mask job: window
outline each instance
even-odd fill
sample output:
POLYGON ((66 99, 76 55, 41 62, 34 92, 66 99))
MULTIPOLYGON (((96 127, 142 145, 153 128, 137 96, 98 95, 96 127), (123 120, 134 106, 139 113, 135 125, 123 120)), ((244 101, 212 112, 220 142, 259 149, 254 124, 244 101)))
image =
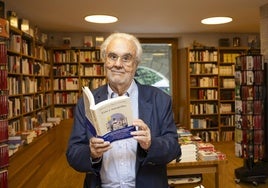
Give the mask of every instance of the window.
POLYGON ((184 88, 180 88, 181 82, 186 82, 186 78, 181 78, 178 74, 179 65, 178 60, 178 38, 139 38, 142 45, 143 50, 143 54, 142 61, 138 68, 136 77, 140 82, 145 84, 154 85, 168 93, 172 97, 174 116, 175 122, 179 122, 179 112, 180 108, 179 103, 179 97, 180 91, 184 88))
POLYGON ((166 93, 171 94, 171 84, 170 80, 172 80, 171 68, 172 62, 172 53, 171 44, 161 43, 154 43, 150 44, 148 43, 144 43, 142 44, 143 52, 142 60, 137 70, 135 77, 140 83, 145 84, 151 85, 159 88, 166 92, 166 93))

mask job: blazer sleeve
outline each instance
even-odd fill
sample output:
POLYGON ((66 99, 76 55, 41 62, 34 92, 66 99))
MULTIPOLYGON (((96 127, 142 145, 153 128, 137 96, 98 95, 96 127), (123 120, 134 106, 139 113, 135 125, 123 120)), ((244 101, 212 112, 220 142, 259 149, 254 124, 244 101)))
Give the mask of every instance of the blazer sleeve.
POLYGON ((164 165, 175 159, 179 158, 181 155, 181 149, 178 140, 177 128, 176 127, 173 116, 172 103, 171 97, 161 92, 156 91, 158 90, 153 90, 148 100, 143 101, 143 105, 140 107, 141 117, 150 128, 151 132, 151 145, 143 161, 143 164, 149 164, 164 165))
POLYGON ((96 173, 99 171, 100 167, 100 163, 94 164, 91 161, 90 155, 89 140, 92 136, 90 132, 87 128, 86 123, 84 106, 82 97, 80 98, 75 108, 74 115, 74 120, 73 125, 68 144, 66 154, 67 160, 70 166, 74 168, 76 170, 80 172, 91 172, 96 173))

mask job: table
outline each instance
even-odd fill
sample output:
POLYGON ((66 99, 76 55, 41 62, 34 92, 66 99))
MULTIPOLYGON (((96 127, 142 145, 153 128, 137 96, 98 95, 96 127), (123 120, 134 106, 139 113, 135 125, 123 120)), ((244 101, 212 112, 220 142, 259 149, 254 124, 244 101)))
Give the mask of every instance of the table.
POLYGON ((228 161, 226 159, 224 160, 202 161, 188 162, 179 162, 169 163, 167 166, 167 175, 169 176, 184 175, 199 174, 210 173, 214 173, 215 175, 215 188, 223 188, 224 186, 224 180, 225 176, 224 173, 225 169, 225 165, 228 161))

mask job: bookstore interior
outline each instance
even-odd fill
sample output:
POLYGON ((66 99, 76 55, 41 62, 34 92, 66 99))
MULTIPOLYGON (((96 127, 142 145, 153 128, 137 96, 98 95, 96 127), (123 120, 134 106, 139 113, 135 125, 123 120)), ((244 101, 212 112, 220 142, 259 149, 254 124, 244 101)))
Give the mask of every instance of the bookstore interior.
MULTIPOLYGON (((181 158, 171 162, 167 167, 170 187, 204 187, 208 188, 225 187, 227 179, 234 182, 233 186, 242 185, 267 186, 268 172, 268 103, 267 99, 268 89, 268 52, 268 31, 268 3, 263 7, 263 29, 258 34, 231 34, 217 40, 219 45, 213 46, 198 42, 194 39, 186 39, 192 41, 190 45, 180 46, 177 38, 140 38, 144 53, 143 61, 138 69, 135 77, 139 82, 157 87, 172 96, 174 115, 182 152, 181 158), (230 177, 224 172, 232 162, 233 158, 240 161, 239 166, 232 165, 230 171, 230 177), (206 173, 214 173, 215 182, 210 183, 211 176, 205 176, 206 173), (224 143, 228 143, 229 150, 232 154, 226 152, 224 143)), ((73 40, 72 35, 62 37, 62 34, 42 32, 40 28, 31 24, 31 17, 27 18, 20 17, 19 13, 6 6, 4 1, 0 1, 0 151, 0 188, 37 187, 55 164, 55 160, 64 154, 72 125, 73 111, 78 99, 83 94, 83 87, 94 89, 106 83, 106 79, 103 60, 100 55, 100 46, 108 33, 89 34, 81 36, 81 44, 73 46, 73 40), (54 40, 50 41, 51 36, 61 38, 56 44, 54 40)))

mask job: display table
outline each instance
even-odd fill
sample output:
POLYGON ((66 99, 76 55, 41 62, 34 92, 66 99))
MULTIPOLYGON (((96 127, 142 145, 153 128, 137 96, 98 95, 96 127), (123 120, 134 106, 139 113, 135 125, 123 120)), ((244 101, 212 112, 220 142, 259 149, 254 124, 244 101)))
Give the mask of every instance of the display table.
POLYGON ((167 166, 167 175, 170 176, 186 175, 197 174, 214 173, 215 175, 215 188, 224 188, 224 180, 225 176, 224 174, 225 168, 225 164, 229 161, 225 160, 214 160, 212 161, 207 161, 187 162, 183 162, 169 163, 167 166))
POLYGON ((8 170, 8 182, 9 188, 27 187, 37 187, 40 182, 43 178, 53 166, 54 162, 59 158, 66 149, 67 145, 67 141, 72 127, 72 120, 62 120, 60 124, 52 128, 45 133, 35 138, 33 142, 28 145, 24 146, 10 158, 8 170))

